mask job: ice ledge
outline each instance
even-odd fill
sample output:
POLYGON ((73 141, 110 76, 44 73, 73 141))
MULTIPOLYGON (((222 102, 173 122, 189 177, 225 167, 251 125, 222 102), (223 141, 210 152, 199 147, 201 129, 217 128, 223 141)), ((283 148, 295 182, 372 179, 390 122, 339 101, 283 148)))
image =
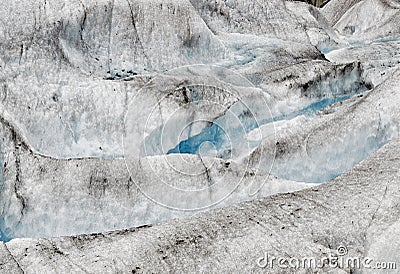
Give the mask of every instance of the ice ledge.
MULTIPOLYGON (((386 231, 399 228, 398 216, 400 210, 397 206, 400 202, 400 187, 398 180, 400 173, 400 139, 396 139, 385 146, 351 170, 337 179, 317 187, 289 194, 282 194, 240 204, 160 225, 107 233, 48 239, 15 239, 5 245, 25 273, 61 272, 65 271, 94 273, 105 272, 130 272, 193 271, 212 272, 217 270, 221 272, 243 272, 266 271, 257 266, 257 260, 267 253, 274 257, 287 256, 296 258, 313 257, 320 259, 334 252, 340 246, 346 246, 351 257, 369 257, 376 261, 386 261, 384 250, 394 244, 380 235, 386 231)), ((400 263, 400 256, 391 254, 391 260, 400 263)), ((0 257, 9 256, 4 248, 0 249, 0 257)), ((0 263, 0 272, 5 271, 7 266, 0 263)), ((324 273, 330 269, 321 269, 324 273)))

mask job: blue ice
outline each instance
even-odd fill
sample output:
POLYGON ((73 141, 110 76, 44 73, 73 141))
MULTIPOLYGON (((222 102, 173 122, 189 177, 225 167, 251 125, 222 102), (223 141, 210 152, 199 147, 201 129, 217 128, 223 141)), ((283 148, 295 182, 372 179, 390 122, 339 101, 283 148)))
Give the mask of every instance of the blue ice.
MULTIPOLYGON (((177 146, 169 150, 166 154, 199 154, 199 150, 202 144, 207 142, 212 144, 216 150, 218 156, 225 159, 231 157, 232 144, 239 146, 244 143, 249 144, 245 139, 245 134, 256 128, 260 125, 283 120, 289 120, 301 115, 310 116, 315 115, 318 111, 338 102, 348 99, 358 93, 365 91, 367 89, 361 89, 356 92, 338 97, 328 97, 312 103, 308 106, 302 109, 283 115, 264 120, 259 123, 256 122, 254 117, 240 118, 241 125, 239 126, 234 122, 232 128, 229 122, 224 121, 224 116, 218 119, 200 133, 180 142, 177 146)), ((258 143, 250 143, 250 147, 256 147, 258 143)))

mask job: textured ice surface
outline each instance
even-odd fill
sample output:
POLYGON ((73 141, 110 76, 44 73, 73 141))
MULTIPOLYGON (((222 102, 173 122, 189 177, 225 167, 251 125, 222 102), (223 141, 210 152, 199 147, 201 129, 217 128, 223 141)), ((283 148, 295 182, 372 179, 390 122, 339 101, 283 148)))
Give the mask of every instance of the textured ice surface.
MULTIPOLYGON (((399 187, 398 181, 400 166, 399 158, 400 144, 398 139, 358 165, 351 171, 332 182, 294 193, 278 195, 232 206, 165 224, 100 234, 46 239, 17 239, 5 244, 9 251, 0 246, 0 259, 12 257, 7 266, 16 271, 23 269, 26 273, 67 272, 78 272, 85 271, 95 273, 102 272, 106 269, 111 272, 173 272, 180 271, 188 273, 201 272, 263 273, 271 269, 257 266, 257 260, 266 255, 280 257, 289 254, 291 258, 314 258, 321 260, 328 255, 336 256, 338 246, 346 246, 349 258, 369 258, 376 262, 390 261, 399 263, 397 234, 399 227, 398 221, 399 187)), ((318 271, 325 273, 349 273, 354 268, 333 269, 326 265, 318 271)), ((370 271, 366 268, 365 273, 376 273, 376 269, 370 271)), ((288 272, 284 269, 281 273, 293 273, 291 268, 288 272)))
POLYGON ((14 240, 6 245, 0 242, 0 270, 21 269, 27 272, 38 272, 65 268, 102 273, 104 266, 111 272, 145 269, 148 257, 161 256, 145 270, 156 272, 167 269, 210 272, 238 269, 252 271, 256 262, 248 257, 262 249, 289 254, 304 254, 306 244, 319 254, 346 242, 356 252, 384 257, 398 246, 387 249, 384 238, 398 230, 396 209, 397 141, 375 153, 382 146, 399 136, 399 21, 399 2, 388 0, 332 1, 322 9, 291 1, 209 0, 195 1, 128 0, 130 1, 7 1, 0 8, 0 160, 2 168, 0 183, 0 241, 18 237, 50 237, 108 231, 164 222, 181 217, 190 217, 152 228, 68 238, 40 240, 14 240), (339 176, 345 172, 343 176, 311 190, 256 200, 274 194, 300 190, 339 176), (219 207, 223 209, 194 216, 194 214, 219 207), (196 263, 189 256, 200 258, 196 263))
MULTIPOLYGON (((329 180, 352 168, 358 162, 393 138, 399 136, 399 121, 398 94, 396 90, 399 80, 399 71, 378 87, 364 95, 359 95, 345 103, 328 109, 320 114, 318 118, 306 123, 278 132, 276 139, 265 139, 261 145, 253 152, 253 157, 258 158, 259 153, 276 154, 274 161, 272 173, 280 177, 293 180, 312 182, 321 182, 329 180)), ((265 161, 267 169, 271 166, 265 161)))
POLYGON ((345 13, 335 25, 335 27, 341 35, 345 35, 350 42, 367 42, 383 38, 388 39, 392 39, 398 37, 400 33, 398 28, 399 20, 399 14, 400 3, 396 0, 386 0, 382 1, 378 0, 364 0, 355 4, 345 13))
POLYGON ((330 24, 332 26, 334 26, 350 8, 359 2, 363 1, 361 0, 334 0, 336 1, 331 1, 326 4, 321 10, 321 12, 330 24))
POLYGON ((362 63, 364 69, 363 73, 363 77, 370 80, 371 83, 376 86, 382 83, 386 79, 391 76, 394 70, 395 71, 400 63, 400 41, 389 41, 385 42, 375 42, 357 46, 354 46, 333 51, 327 54, 326 58, 333 62, 342 62, 340 61, 351 62, 356 60, 362 63), (375 53, 379 52, 379 54, 375 53))

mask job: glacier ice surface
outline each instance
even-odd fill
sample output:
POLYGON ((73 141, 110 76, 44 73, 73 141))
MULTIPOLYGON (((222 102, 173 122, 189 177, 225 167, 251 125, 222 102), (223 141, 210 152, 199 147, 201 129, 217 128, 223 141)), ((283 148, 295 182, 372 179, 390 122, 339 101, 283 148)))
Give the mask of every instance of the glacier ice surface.
POLYGON ((59 0, 42 4, 36 1, 8 2, 0 8, 1 31, 0 74, 2 82, 0 90, 0 117, 7 115, 23 141, 14 139, 6 122, 2 120, 1 149, 3 168, 0 205, 0 241, 14 237, 46 237, 105 231, 164 221, 193 214, 159 207, 135 189, 133 179, 155 198, 173 207, 194 208, 217 202, 233 187, 228 183, 245 177, 245 184, 219 207, 251 199, 248 188, 260 188, 257 198, 277 193, 295 191, 331 179, 351 169, 356 164, 398 135, 398 96, 395 92, 399 77, 398 4, 390 0, 334 1, 321 10, 297 2, 236 0, 202 1, 63 1, 59 0), (219 180, 222 185, 198 196, 166 195, 173 187, 206 188, 219 180), (123 160, 124 153, 131 153, 142 161, 133 161, 130 175, 123 160), (188 167, 200 173, 192 178, 182 178, 177 173, 188 167), (120 140, 124 134, 132 151, 125 151, 120 140), (374 7, 379 8, 369 20, 364 20, 374 7), (254 166, 243 170, 243 164, 248 162, 254 166), (266 183, 271 165, 273 177, 266 183), (129 107, 136 97, 139 103, 129 107), (28 148, 18 147, 23 142, 28 148), (179 170, 170 170, 171 164, 179 170), (160 188, 159 180, 166 184, 160 188))

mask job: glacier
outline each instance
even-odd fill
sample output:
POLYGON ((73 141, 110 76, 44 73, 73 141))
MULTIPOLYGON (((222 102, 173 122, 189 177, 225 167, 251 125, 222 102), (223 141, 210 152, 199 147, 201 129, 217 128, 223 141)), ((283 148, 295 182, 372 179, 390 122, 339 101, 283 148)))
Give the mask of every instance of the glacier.
MULTIPOLYGON (((313 256, 321 258, 344 245, 351 256, 361 256, 400 263, 396 234, 399 230, 398 193, 399 164, 400 4, 395 0, 332 0, 319 7, 298 1, 272 0, 94 0, 6 1, 0 9, 0 273, 34 273, 71 272, 78 273, 241 272, 260 273, 266 271, 257 265, 257 259, 266 252, 273 256, 285 254, 295 257, 313 256)), ((358 273, 355 267, 333 270, 324 265, 320 273, 358 273)), ((310 273, 305 269, 296 269, 296 273, 310 273)), ((275 270, 291 274, 291 269, 275 270)))

